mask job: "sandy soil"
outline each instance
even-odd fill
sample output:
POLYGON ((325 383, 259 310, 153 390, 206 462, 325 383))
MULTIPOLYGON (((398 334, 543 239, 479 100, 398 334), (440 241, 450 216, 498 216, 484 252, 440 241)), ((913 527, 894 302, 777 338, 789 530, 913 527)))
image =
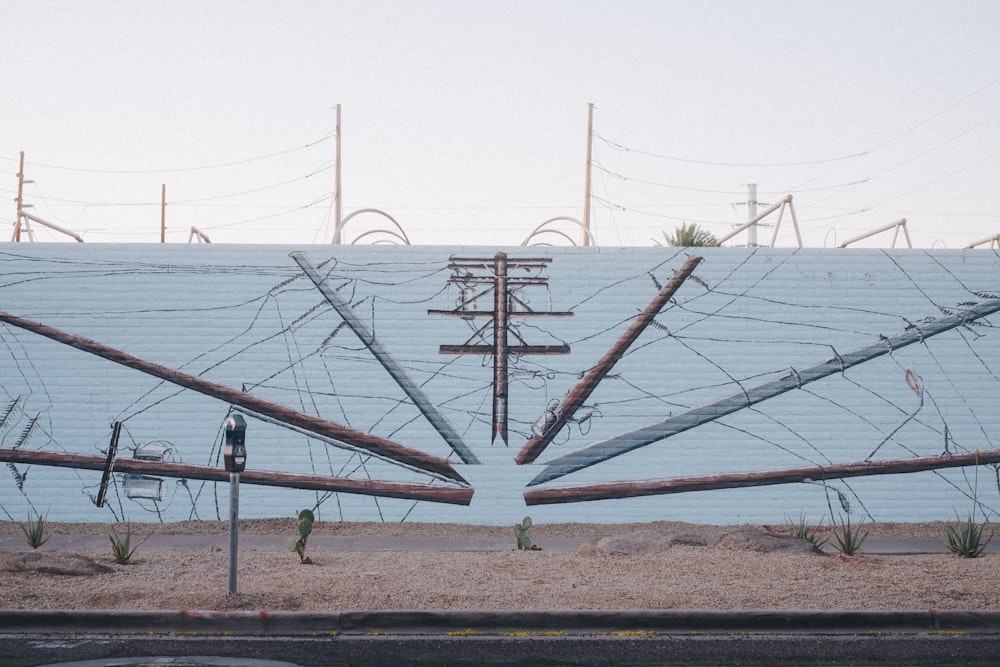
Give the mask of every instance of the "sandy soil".
MULTIPOLYGON (((575 524, 532 527, 536 544, 546 537, 599 537, 643 534, 644 539, 618 541, 619 548, 589 547, 578 552, 516 551, 512 527, 468 526, 432 524, 316 523, 312 534, 457 536, 508 538, 512 549, 492 552, 341 552, 307 548, 315 564, 301 566, 296 555, 284 549, 240 551, 237 598, 227 596, 229 554, 217 547, 200 550, 152 550, 140 546, 130 565, 115 564, 109 544, 105 551, 31 551, 26 542, 21 550, 0 552, 0 609, 219 609, 311 611, 419 609, 529 610, 534 609, 1000 609, 1000 590, 994 584, 1000 574, 1000 554, 966 560, 950 554, 905 556, 814 554, 804 549, 764 553, 752 544, 719 537, 737 531, 788 533, 789 526, 727 527, 664 523, 618 526, 575 524), (702 537, 708 546, 669 545, 670 539, 647 539, 655 533, 655 537, 702 537), (90 574, 60 574, 88 569, 99 570, 90 574)), ((945 541, 945 524, 875 524, 867 527, 870 537, 928 537, 945 541)), ((294 519, 241 521, 241 535, 296 535, 294 519)), ((226 526, 215 521, 157 525, 157 534, 225 534, 226 526)), ((111 528, 105 524, 51 524, 50 532, 108 536, 111 528)), ((19 523, 0 522, 0 534, 22 534, 19 523)), ((153 526, 134 526, 139 540, 153 526)))

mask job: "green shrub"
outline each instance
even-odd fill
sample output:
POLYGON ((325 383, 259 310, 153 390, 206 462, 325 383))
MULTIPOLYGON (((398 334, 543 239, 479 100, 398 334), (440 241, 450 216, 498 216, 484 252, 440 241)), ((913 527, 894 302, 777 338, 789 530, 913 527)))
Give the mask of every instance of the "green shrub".
POLYGON ((947 533, 949 550, 963 558, 976 558, 982 554, 992 537, 992 533, 984 538, 986 521, 980 524, 975 522, 975 513, 978 502, 978 460, 979 452, 978 448, 974 450, 976 457, 976 463, 973 490, 973 499, 972 511, 965 522, 958 520, 957 524, 947 526, 947 533))
POLYGON ((37 549, 45 543, 49 539, 47 523, 47 516, 38 515, 33 520, 31 511, 29 509, 28 520, 20 525, 29 545, 33 549, 37 549))
POLYGON ((984 538, 986 523, 975 523, 971 514, 965 522, 958 521, 955 525, 949 524, 947 529, 948 544, 950 551, 964 558, 976 558, 981 555, 992 538, 992 533, 984 538))
POLYGON ((148 535, 133 546, 132 541, 132 531, 130 523, 126 523, 125 535, 120 535, 114 527, 110 536, 112 551, 116 563, 123 565, 131 564, 133 556, 141 544, 147 540, 152 534, 148 535))
POLYGON ((827 542, 828 538, 819 536, 818 529, 812 528, 808 525, 804 513, 800 513, 799 519, 797 523, 788 520, 791 536, 795 538, 804 540, 812 544, 818 548, 822 548, 827 542))
POLYGON ((840 553, 846 556, 854 556, 861 552, 861 547, 868 534, 867 531, 862 530, 863 521, 856 526, 852 526, 849 514, 838 527, 835 523, 833 530, 837 548, 840 553))

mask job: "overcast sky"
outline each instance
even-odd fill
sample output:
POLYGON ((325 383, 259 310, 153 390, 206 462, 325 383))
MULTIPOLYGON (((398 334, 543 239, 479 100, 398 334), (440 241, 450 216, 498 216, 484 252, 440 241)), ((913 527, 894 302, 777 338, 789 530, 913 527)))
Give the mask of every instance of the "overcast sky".
MULTIPOLYGON (((588 104, 594 104, 590 224, 598 246, 649 245, 687 221, 722 237, 748 218, 747 184, 757 183, 760 203, 773 204, 790 194, 805 246, 827 248, 905 217, 915 247, 959 248, 1000 232, 1000 2, 684 2, 656 1, 358 2, 134 2, 8 2, 2 26, 4 102, 0 110, 0 214, 6 242, 13 229, 19 152, 24 151, 28 212, 80 234, 88 242, 159 242, 161 187, 166 186, 167 242, 186 243, 193 225, 217 243, 327 243, 332 241, 336 106, 341 104, 343 215, 373 207, 395 218, 413 244, 519 245, 537 226, 554 217, 583 218, 588 104)), ((566 221, 551 223, 531 241, 568 245, 561 231, 579 243, 580 230, 566 221)), ((346 240, 393 223, 378 214, 359 214, 343 229, 346 240)), ((790 212, 784 213, 775 245, 795 245, 790 212)), ((32 223, 38 241, 69 240, 32 223)), ((889 248, 891 231, 858 245, 889 248)), ((759 243, 770 244, 773 228, 759 232, 759 243)), ((746 244, 746 234, 726 244, 746 244)))

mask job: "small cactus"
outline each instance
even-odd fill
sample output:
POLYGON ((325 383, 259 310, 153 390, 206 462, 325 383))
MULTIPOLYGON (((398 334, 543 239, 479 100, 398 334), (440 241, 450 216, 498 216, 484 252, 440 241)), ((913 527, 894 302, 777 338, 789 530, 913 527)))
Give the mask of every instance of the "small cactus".
POLYGON ((530 534, 530 529, 532 525, 532 521, 531 518, 526 516, 520 524, 514 524, 514 530, 517 541, 517 550, 532 550, 533 546, 530 534))
POLYGON ((305 555, 305 551, 308 537, 311 533, 313 524, 315 520, 314 513, 308 509, 304 509, 297 513, 299 538, 295 539, 289 541, 289 549, 298 554, 301 564, 312 564, 312 560, 305 555))

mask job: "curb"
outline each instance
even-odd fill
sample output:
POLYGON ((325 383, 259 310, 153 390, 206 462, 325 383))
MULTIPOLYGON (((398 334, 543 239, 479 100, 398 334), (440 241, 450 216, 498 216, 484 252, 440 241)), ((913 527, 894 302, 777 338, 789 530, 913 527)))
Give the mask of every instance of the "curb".
POLYGON ((156 635, 331 636, 430 635, 464 636, 491 635, 542 636, 596 634, 640 635, 769 633, 778 634, 920 634, 1000 634, 1000 611, 928 610, 870 611, 788 610, 751 611, 681 610, 587 611, 561 610, 517 612, 491 611, 358 611, 318 613, 247 611, 136 611, 0 610, 0 634, 105 635, 156 635))

